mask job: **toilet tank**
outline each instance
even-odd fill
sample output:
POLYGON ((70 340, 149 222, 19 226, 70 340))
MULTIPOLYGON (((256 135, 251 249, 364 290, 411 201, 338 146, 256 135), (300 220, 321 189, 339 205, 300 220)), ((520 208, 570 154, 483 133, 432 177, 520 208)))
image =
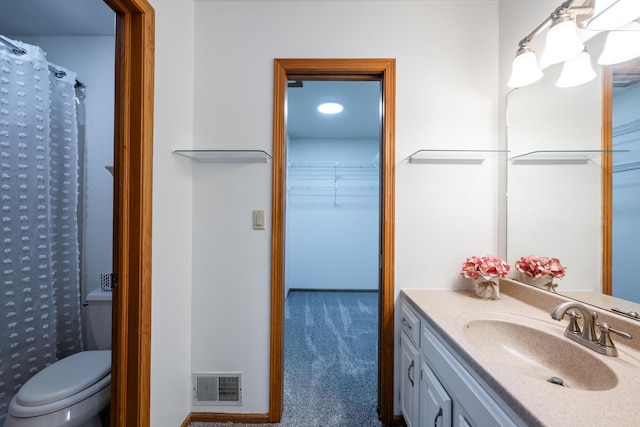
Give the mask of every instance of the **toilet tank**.
POLYGON ((112 291, 103 291, 98 287, 90 292, 86 298, 86 310, 89 342, 94 341, 98 351, 111 349, 112 317, 112 291))

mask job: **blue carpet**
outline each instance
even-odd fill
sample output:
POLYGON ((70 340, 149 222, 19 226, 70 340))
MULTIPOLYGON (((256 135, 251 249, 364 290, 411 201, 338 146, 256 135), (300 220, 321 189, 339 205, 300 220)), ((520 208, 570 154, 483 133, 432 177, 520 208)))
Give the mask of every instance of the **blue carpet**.
MULTIPOLYGON (((297 427, 377 427, 382 425, 378 419, 376 411, 377 401, 377 370, 378 292, 303 291, 291 291, 285 303, 285 346, 284 409, 282 422, 278 424, 262 424, 262 426, 297 427)), ((233 425, 228 423, 192 423, 191 427, 219 427, 233 425)), ((236 427, 250 426, 246 424, 235 424, 236 427)))

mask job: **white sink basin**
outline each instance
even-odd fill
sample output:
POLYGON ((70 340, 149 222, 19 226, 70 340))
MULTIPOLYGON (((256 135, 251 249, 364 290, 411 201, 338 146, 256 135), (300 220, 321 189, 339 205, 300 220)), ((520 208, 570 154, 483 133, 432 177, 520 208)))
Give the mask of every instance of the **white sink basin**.
POLYGON ((514 322, 507 319, 472 319, 463 324, 463 335, 476 348, 493 358, 503 366, 524 375, 546 381, 554 378, 559 387, 592 391, 612 390, 618 383, 618 379, 613 370, 600 360, 602 356, 564 337, 561 328, 558 333, 554 328, 552 332, 542 329, 546 325, 534 323, 534 327, 519 323, 520 319, 514 315, 514 322))

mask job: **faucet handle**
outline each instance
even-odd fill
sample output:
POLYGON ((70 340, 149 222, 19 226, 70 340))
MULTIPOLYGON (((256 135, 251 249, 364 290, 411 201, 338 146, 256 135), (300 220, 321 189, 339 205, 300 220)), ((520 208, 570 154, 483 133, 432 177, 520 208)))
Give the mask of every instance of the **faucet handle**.
POLYGON ((632 337, 629 333, 612 328, 608 323, 604 322, 600 323, 597 323, 597 325, 601 331, 600 337, 598 341, 598 345, 602 347, 615 348, 613 341, 611 340, 610 333, 614 333, 623 338, 628 339, 632 339, 632 337))
POLYGON ((569 317, 569 323, 567 327, 566 331, 576 334, 580 334, 581 332, 580 326, 578 324, 577 319, 581 319, 581 315, 575 310, 571 310, 567 312, 567 316, 569 317))

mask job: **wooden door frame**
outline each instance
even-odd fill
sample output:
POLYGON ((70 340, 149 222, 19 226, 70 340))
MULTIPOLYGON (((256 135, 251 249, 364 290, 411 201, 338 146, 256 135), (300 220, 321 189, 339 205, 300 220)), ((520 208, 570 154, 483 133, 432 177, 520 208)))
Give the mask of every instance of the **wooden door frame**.
MULTIPOLYGON (((612 199, 613 192, 612 187, 612 155, 602 153, 601 178, 602 242, 602 294, 611 295, 612 291, 612 199)), ((604 66, 602 76, 602 103, 601 112, 602 116, 601 133, 601 142, 602 150, 612 150, 612 97, 613 67, 604 66)))
POLYGON ((308 78, 349 79, 353 80, 377 78, 382 82, 382 144, 380 156, 381 174, 381 219, 378 360, 378 406, 380 419, 386 426, 394 423, 393 373, 394 369, 394 230, 395 208, 395 59, 274 59, 274 66, 272 206, 271 283, 271 323, 269 411, 268 422, 280 422, 283 410, 284 372, 284 273, 286 174, 286 116, 285 105, 288 80, 292 78, 308 78))
POLYGON ((154 85, 154 51, 155 43, 154 10, 147 0, 103 0, 116 14, 115 65, 114 166, 113 266, 119 285, 113 290, 113 320, 110 421, 112 426, 121 427, 133 426, 148 427, 150 423, 151 282, 152 188, 152 169, 154 85))
MULTIPOLYGON (((602 154, 601 181, 602 221, 602 294, 612 295, 612 286, 613 236, 612 232, 613 226, 613 163, 612 154, 602 154)), ((603 67, 602 78, 602 107, 601 142, 602 150, 613 150, 612 134, 613 130, 612 124, 613 108, 613 90, 614 74, 640 70, 640 59, 636 59, 624 63, 603 67)))

